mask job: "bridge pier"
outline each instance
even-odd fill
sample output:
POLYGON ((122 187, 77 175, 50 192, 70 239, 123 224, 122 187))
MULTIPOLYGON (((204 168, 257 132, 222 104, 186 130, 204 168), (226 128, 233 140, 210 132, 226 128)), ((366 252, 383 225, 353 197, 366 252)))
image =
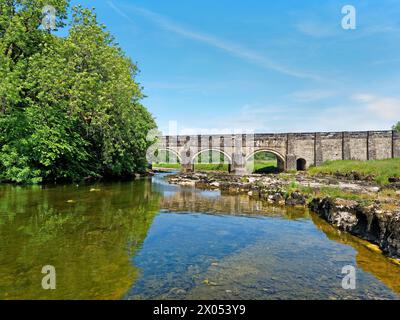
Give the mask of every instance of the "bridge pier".
POLYGON ((184 173, 191 173, 195 171, 194 168, 194 164, 190 163, 186 164, 181 164, 181 172, 184 173))
POLYGON ((193 154, 192 149, 191 151, 189 147, 185 147, 180 153, 181 165, 181 172, 184 173, 190 173, 194 172, 194 164, 192 161, 193 154))
POLYGON ((228 172, 233 175, 237 175, 241 176, 243 175, 247 175, 248 173, 247 169, 244 167, 232 167, 231 165, 231 170, 228 172))
POLYGON ((229 168, 229 172, 234 175, 244 175, 248 174, 248 172, 246 166, 246 161, 245 156, 241 153, 233 153, 232 156, 232 163, 229 168))
POLYGON ((294 170, 298 169, 297 168, 297 159, 296 155, 289 154, 287 155, 286 156, 285 171, 294 170))

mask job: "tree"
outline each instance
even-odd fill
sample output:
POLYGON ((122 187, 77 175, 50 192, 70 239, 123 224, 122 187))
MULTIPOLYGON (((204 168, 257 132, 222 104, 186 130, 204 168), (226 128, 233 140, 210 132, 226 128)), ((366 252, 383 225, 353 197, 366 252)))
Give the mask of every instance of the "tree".
MULTIPOLYGON (((42 1, 21 1, 8 1, 1 6, 0 31, 0 77, 1 110, 0 115, 0 179, 21 183, 33 183, 64 180, 70 181, 79 180, 87 176, 123 177, 146 169, 145 153, 149 145, 146 140, 147 132, 155 126, 154 120, 140 102, 143 97, 141 89, 135 80, 138 69, 115 42, 113 38, 97 20, 94 11, 74 6, 68 37, 64 38, 57 37, 40 28, 42 1), (13 39, 9 35, 11 29, 22 29, 13 39), (24 17, 28 17, 27 27, 21 26, 24 17), (2 21, 12 21, 9 25, 2 21)), ((63 27, 68 2, 61 0, 50 2, 58 9, 57 26, 63 27)))
POLYGON ((398 122, 397 123, 397 124, 393 126, 393 130, 398 130, 396 131, 400 132, 400 121, 398 122))

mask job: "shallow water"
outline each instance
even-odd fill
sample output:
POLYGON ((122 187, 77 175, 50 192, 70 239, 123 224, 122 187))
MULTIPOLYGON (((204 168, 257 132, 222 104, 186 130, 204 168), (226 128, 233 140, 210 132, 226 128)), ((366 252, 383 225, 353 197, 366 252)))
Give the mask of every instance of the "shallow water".
POLYGON ((222 195, 217 191, 206 191, 169 185, 163 179, 163 175, 134 182, 102 184, 97 185, 32 187, 0 186, 0 299, 398 299, 400 294, 400 268, 385 257, 367 247, 365 242, 335 229, 305 209, 274 208, 261 201, 249 200, 247 196, 222 195), (43 290, 41 284, 43 275, 41 271, 46 264, 56 268, 56 290, 43 290), (342 268, 347 265, 356 267, 356 290, 342 289, 342 268))

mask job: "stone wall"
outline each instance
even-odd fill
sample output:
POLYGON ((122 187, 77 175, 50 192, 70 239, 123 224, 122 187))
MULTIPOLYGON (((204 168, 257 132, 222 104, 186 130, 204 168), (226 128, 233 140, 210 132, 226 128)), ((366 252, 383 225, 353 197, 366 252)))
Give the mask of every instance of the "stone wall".
POLYGON ((400 157, 400 133, 393 131, 370 131, 368 132, 337 132, 304 134, 295 134, 289 135, 289 143, 288 154, 295 154, 297 159, 301 158, 305 159, 307 163, 307 167, 311 165, 319 166, 324 162, 328 160, 376 160, 400 157))
POLYGON ((343 155, 343 140, 344 138, 342 133, 338 133, 334 132, 336 133, 326 133, 322 134, 321 138, 322 150, 322 162, 323 162, 327 160, 342 160, 344 156, 343 155))
POLYGON ((344 160, 368 160, 367 156, 368 152, 367 145, 368 133, 366 132, 348 132, 350 133, 346 133, 347 138, 346 141, 348 143, 346 157, 345 156, 344 160))

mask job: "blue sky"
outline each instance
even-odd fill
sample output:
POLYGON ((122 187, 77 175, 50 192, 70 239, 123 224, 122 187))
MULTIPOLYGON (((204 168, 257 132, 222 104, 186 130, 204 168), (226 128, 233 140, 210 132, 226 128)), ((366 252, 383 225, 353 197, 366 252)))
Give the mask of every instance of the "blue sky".
POLYGON ((220 0, 127 0, 93 1, 73 0, 72 3, 95 8, 100 22, 104 23, 124 50, 138 65, 141 72, 138 79, 148 97, 142 101, 155 117, 160 129, 167 134, 170 121, 177 121, 179 133, 229 132, 233 131, 279 132, 369 130, 389 129, 400 117, 400 0, 325 1, 317 0, 244 1, 220 0), (350 4, 356 8, 357 26, 356 30, 344 30, 341 25, 343 6, 350 4))

